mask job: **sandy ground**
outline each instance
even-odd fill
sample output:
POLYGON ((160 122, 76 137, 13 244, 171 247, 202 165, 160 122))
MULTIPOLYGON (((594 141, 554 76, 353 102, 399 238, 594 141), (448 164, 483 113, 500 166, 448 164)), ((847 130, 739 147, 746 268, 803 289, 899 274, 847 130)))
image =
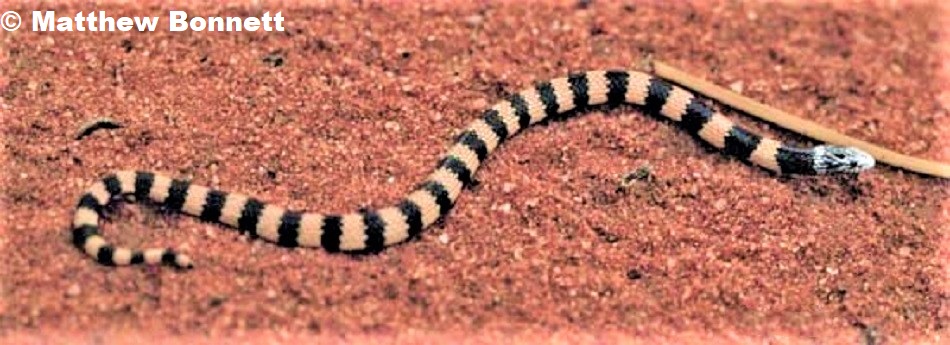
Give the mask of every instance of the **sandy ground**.
MULTIPOLYGON (((948 182, 883 167, 857 177, 780 178, 709 149, 669 123, 627 107, 534 127, 495 153, 442 225, 428 229, 420 239, 370 256, 349 256, 304 249, 290 250, 243 237, 224 227, 139 206, 122 206, 106 228, 107 236, 127 245, 178 245, 193 256, 199 267, 187 273, 169 269, 100 267, 70 246, 68 226, 78 194, 97 177, 112 170, 132 168, 154 170, 302 209, 339 211, 394 202, 429 172, 455 132, 494 101, 536 81, 587 69, 633 66, 646 53, 744 94, 847 133, 913 155, 950 162, 947 48, 947 7, 925 2, 876 4, 662 4, 598 1, 581 3, 299 5, 284 3, 210 5, 111 4, 43 4, 64 13, 104 9, 111 15, 163 15, 170 7, 201 15, 251 15, 282 10, 288 33, 137 33, 0 33, 3 150, 0 288, 0 342, 216 342, 229 337, 242 342, 320 340, 327 342, 566 342, 659 341, 899 343, 908 340, 947 342, 946 230, 950 211, 948 182), (76 140, 72 136, 86 121, 107 115, 125 126, 76 140), (617 192, 620 176, 648 165, 654 178, 617 192)), ((815 143, 725 110, 731 117, 763 133, 808 146, 815 143)), ((11 6, 22 14, 37 8, 21 3, 11 6)))

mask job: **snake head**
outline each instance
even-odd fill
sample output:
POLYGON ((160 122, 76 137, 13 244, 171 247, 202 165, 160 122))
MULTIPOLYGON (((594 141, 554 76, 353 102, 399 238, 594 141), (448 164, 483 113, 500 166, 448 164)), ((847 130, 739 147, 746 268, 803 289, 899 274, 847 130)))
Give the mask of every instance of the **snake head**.
POLYGON ((819 174, 852 173, 857 173, 872 168, 875 164, 875 159, 869 154, 863 151, 853 147, 845 147, 839 146, 823 145, 814 148, 814 158, 813 165, 815 171, 819 174))

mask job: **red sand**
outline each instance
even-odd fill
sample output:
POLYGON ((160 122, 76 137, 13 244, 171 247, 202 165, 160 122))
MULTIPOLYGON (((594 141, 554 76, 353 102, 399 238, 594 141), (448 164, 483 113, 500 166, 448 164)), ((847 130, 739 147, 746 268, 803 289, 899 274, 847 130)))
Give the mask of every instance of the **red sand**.
MULTIPOLYGON (((498 151, 477 175, 480 185, 465 193, 447 219, 417 240, 371 256, 334 255, 318 250, 291 250, 243 238, 227 228, 127 205, 106 229, 108 237, 127 245, 179 245, 197 261, 196 270, 100 267, 71 247, 67 229, 78 193, 97 177, 116 168, 152 169, 297 208, 338 211, 393 202, 429 172, 455 132, 492 102, 531 83, 577 70, 633 66, 645 53, 762 101, 852 135, 913 155, 947 161, 948 104, 936 101, 947 84, 940 80, 940 23, 947 10, 932 4, 830 6, 822 4, 630 5, 595 0, 592 4, 378 5, 323 7, 292 5, 173 6, 199 15, 253 15, 282 9, 289 33, 124 33, 34 33, 24 29, 2 35, 3 174, 0 291, 0 334, 10 342, 67 340, 96 343, 118 336, 127 341, 206 341, 236 336, 246 342, 294 340, 427 342, 433 340, 591 342, 626 339, 655 340, 899 342, 910 338, 941 342, 947 326, 944 238, 948 213, 948 182, 882 167, 856 178, 779 178, 708 149, 675 127, 627 107, 533 128, 498 151), (83 123, 104 115, 122 122, 126 128, 100 131, 78 142, 71 138, 83 123), (649 164, 655 180, 637 183, 626 194, 615 191, 620 175, 649 164)), ((48 6, 67 14, 95 9, 114 15, 164 15, 167 8, 148 2, 96 6, 80 4, 48 6)), ((731 117, 764 133, 808 145, 812 142, 727 111, 731 117)), ((22 14, 35 7, 22 4, 12 7, 22 14)))

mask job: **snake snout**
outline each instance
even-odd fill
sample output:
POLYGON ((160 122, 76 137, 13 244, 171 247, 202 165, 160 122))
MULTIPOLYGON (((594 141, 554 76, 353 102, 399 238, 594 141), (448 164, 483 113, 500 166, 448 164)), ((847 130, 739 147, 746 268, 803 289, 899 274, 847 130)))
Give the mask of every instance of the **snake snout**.
POLYGON ((853 147, 831 146, 819 146, 815 148, 814 170, 821 174, 846 173, 857 173, 874 167, 876 162, 873 156, 859 149, 853 147))

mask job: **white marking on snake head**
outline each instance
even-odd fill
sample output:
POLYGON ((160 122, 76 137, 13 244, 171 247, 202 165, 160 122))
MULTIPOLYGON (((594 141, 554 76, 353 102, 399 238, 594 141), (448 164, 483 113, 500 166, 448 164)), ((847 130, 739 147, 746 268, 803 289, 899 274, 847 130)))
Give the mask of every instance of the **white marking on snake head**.
POLYGON ((847 147, 824 145, 813 148, 815 156, 813 168, 819 174, 850 173, 857 173, 874 167, 875 163, 875 159, 869 154, 859 149, 852 147, 847 147))

